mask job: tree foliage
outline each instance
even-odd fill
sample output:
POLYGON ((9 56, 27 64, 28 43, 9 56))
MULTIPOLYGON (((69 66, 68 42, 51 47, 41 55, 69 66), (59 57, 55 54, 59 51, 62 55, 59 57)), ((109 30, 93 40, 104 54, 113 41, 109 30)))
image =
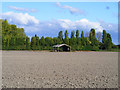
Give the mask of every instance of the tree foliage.
POLYGON ((112 40, 111 35, 104 30, 103 29, 103 34, 101 35, 101 32, 95 33, 95 29, 91 29, 89 33, 87 31, 84 37, 84 31, 81 32, 81 38, 79 35, 79 30, 74 31, 71 32, 71 36, 69 38, 67 29, 64 33, 64 37, 63 35, 63 31, 61 31, 58 33, 58 37, 43 37, 43 35, 40 39, 40 37, 36 35, 30 38, 26 36, 26 35, 23 28, 19 28, 15 25, 12 24, 12 25, 8 23, 6 19, 4 20, 1 19, 0 21, 2 25, 3 26, 0 26, 1 29, 0 30, 2 30, 2 49, 5 50, 51 50, 53 45, 59 44, 63 44, 63 43, 67 44, 71 46, 72 50, 96 50, 103 49, 109 50, 116 46, 112 43, 112 40), (101 37, 102 35, 102 43, 101 41, 101 37))
POLYGON ((62 44, 63 42, 63 32, 61 30, 58 35, 59 44, 62 44))
POLYGON ((69 44, 68 32, 67 29, 64 34, 65 35, 64 42, 65 44, 69 44))
POLYGON ((28 38, 25 34, 24 29, 22 28, 17 28, 17 26, 15 25, 11 25, 7 22, 6 18, 5 20, 2 20, 2 49, 5 49, 10 50, 8 49, 13 50, 22 50, 26 49, 26 38, 28 38))

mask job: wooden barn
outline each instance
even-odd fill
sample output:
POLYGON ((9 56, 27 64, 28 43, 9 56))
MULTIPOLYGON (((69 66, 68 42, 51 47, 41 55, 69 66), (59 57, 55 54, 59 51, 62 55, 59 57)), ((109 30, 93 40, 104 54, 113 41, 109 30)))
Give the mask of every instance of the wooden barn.
POLYGON ((71 47, 69 45, 65 44, 61 44, 57 45, 54 45, 53 47, 55 52, 56 51, 67 51, 65 52, 70 51, 71 51, 71 47))

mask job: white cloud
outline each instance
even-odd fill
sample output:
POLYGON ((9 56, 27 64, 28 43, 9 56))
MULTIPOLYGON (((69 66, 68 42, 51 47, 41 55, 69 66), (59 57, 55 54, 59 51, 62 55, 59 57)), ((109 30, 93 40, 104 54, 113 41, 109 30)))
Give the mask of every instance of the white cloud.
POLYGON ((8 6, 8 8, 14 10, 18 11, 31 12, 36 12, 36 9, 32 9, 24 8, 13 6, 8 6))
POLYGON ((61 8, 66 9, 72 14, 77 14, 86 15, 84 11, 77 8, 72 7, 67 5, 62 5, 58 2, 57 1, 56 5, 61 8))
POLYGON ((108 27, 112 28, 112 25, 110 24, 109 23, 108 27))
POLYGON ((59 19, 60 26, 65 29, 75 29, 73 30, 78 29, 82 30, 80 29, 87 30, 91 30, 89 29, 93 28, 97 31, 95 32, 102 32, 103 31, 103 27, 99 25, 101 24, 97 22, 92 22, 86 19, 76 20, 78 21, 73 21, 65 19, 61 19, 60 21, 59 19))
POLYGON ((67 29, 76 29, 75 23, 70 20, 66 19, 61 19, 59 20, 58 21, 58 22, 62 28, 67 29))
POLYGON ((118 32, 118 25, 113 23, 108 23, 103 20, 99 20, 98 22, 100 23, 104 30, 106 30, 110 32, 118 32))
POLYGON ((27 13, 23 14, 25 13, 19 13, 9 12, 5 12, 7 13, 2 13, 2 17, 3 19, 7 19, 10 23, 12 23, 20 25, 28 25, 35 24, 39 24, 39 20, 38 20, 33 16, 32 16, 27 13))
POLYGON ((102 32, 103 30, 104 29, 108 31, 118 30, 117 27, 118 26, 111 23, 106 23, 102 21, 94 22, 87 20, 89 19, 84 18, 79 20, 73 21, 72 21, 68 19, 63 19, 48 21, 41 21, 41 22, 33 16, 32 16, 27 13, 19 13, 9 12, 5 12, 7 13, 3 13, 2 16, 3 19, 7 19, 9 23, 14 24, 15 24, 19 27, 21 27, 25 28, 25 32, 28 33, 34 33, 32 34, 39 33, 46 33, 44 34, 48 33, 48 35, 51 34, 55 33, 55 35, 58 31, 63 30, 63 31, 67 29, 68 31, 77 30, 77 29, 79 30, 88 31, 86 32, 90 31, 91 28, 93 28, 97 31, 95 32, 102 32))
POLYGON ((101 32, 103 31, 103 27, 99 25, 101 24, 97 22, 92 22, 86 19, 76 20, 77 21, 72 21, 68 19, 58 19, 60 20, 45 21, 43 23, 43 21, 38 24, 39 25, 34 25, 24 26, 25 30, 25 31, 28 35, 30 34, 31 36, 35 36, 33 35, 38 34, 40 36, 46 36, 44 37, 48 36, 53 37, 57 36, 59 31, 62 30, 64 32, 66 30, 68 30, 70 36, 70 32, 73 30, 78 30, 76 29, 80 30, 80 33, 83 29, 84 32, 88 32, 92 29, 90 28, 94 28, 96 31, 97 32, 101 32))
POLYGON ((76 29, 81 30, 90 31, 91 28, 93 28, 97 31, 95 32, 102 32, 103 28, 100 24, 101 23, 96 22, 92 22, 86 19, 76 20, 77 21, 72 21, 68 19, 64 19, 54 20, 47 22, 49 21, 42 22, 44 21, 40 22, 39 23, 39 19, 38 21, 34 16, 31 16, 27 13, 22 13, 6 12, 8 13, 3 13, 2 16, 3 19, 7 19, 9 23, 13 24, 17 24, 17 25, 25 28, 26 32, 40 32, 38 31, 44 32, 49 31, 47 32, 52 32, 62 30, 66 30, 66 29, 70 31, 71 30, 78 30, 76 29))
POLYGON ((44 37, 48 36, 53 37, 57 36, 58 33, 61 29, 64 33, 65 30, 68 30, 70 36, 70 32, 73 30, 77 30, 77 28, 81 32, 82 30, 86 32, 89 32, 91 28, 93 28, 97 31, 95 32, 103 32, 101 31, 105 30, 110 33, 112 34, 113 40, 114 41, 118 40, 116 39, 118 38, 116 33, 118 32, 118 26, 117 24, 109 23, 108 23, 104 21, 100 20, 97 22, 89 21, 88 19, 84 18, 79 20, 73 21, 72 21, 68 19, 63 19, 48 21, 41 21, 41 22, 33 16, 32 16, 27 13, 19 13, 9 12, 5 12, 7 13, 0 14, 0 18, 2 15, 2 19, 7 19, 9 23, 14 24, 15 24, 19 27, 20 27, 24 28, 27 35, 30 36, 34 36, 36 34, 41 37, 42 36, 46 36, 44 37))

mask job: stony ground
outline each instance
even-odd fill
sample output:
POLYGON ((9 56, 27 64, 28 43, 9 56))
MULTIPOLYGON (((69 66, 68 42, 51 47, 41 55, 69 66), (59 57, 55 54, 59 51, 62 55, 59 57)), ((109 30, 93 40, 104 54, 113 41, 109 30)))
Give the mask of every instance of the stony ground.
POLYGON ((3 51, 2 54, 3 55, 2 60, 2 87, 11 88, 59 88, 117 88, 118 84, 118 53, 114 52, 48 52, 30 51, 3 51))

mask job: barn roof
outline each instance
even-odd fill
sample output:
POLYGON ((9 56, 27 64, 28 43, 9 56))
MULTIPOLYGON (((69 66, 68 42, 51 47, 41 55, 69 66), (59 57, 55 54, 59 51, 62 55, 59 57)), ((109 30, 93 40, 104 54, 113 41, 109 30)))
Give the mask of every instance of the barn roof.
POLYGON ((64 46, 71 47, 69 45, 65 44, 58 44, 60 45, 55 45, 52 47, 60 47, 64 46))

